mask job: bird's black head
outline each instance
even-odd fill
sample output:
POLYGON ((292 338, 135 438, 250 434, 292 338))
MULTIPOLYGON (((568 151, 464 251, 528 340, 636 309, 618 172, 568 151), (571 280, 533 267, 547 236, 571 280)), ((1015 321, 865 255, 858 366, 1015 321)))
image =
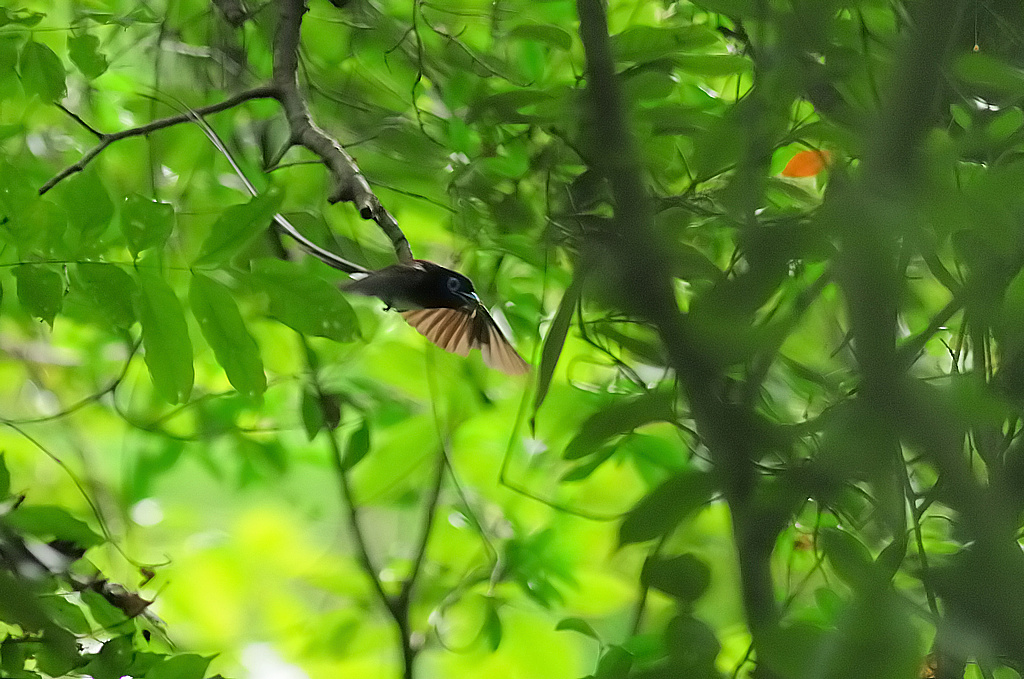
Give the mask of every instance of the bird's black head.
POLYGON ((435 293, 439 298, 448 301, 443 305, 453 308, 474 307, 480 304, 480 300, 476 294, 471 280, 463 274, 429 262, 422 262, 426 267, 431 281, 436 288, 435 293))

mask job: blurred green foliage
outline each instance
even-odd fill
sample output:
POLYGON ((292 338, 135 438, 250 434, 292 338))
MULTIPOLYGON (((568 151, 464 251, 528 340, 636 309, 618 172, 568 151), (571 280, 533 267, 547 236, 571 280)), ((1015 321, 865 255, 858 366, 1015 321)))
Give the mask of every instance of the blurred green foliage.
POLYGON ((337 287, 346 278, 270 231, 270 217, 279 210, 320 246, 374 269, 395 261, 388 240, 349 204, 331 205, 332 179, 314 155, 289 145, 289 127, 276 100, 250 100, 207 117, 262 193, 253 199, 197 125, 188 122, 112 142, 108 135, 222 101, 271 79, 281 1, 270 3, 193 0, 25 0, 0 7, 0 668, 6 677, 433 677, 640 678, 752 676, 770 678, 1019 677, 1024 670, 1024 445, 1024 112, 1024 8, 1008 0, 610 0, 607 6, 588 0, 311 0, 302 21, 299 82, 314 121, 352 154, 417 255, 464 271, 534 365, 530 379, 510 378, 433 348, 375 300, 349 299, 337 287), (579 12, 607 13, 613 87, 598 84, 579 32, 579 12), (617 87, 632 143, 605 137, 617 87), (623 179, 642 188, 624 200, 623 179))

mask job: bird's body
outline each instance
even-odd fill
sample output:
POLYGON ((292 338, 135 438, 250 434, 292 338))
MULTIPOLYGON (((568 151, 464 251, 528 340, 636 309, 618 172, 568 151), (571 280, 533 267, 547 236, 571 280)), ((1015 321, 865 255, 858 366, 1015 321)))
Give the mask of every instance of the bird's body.
POLYGON ((413 260, 409 262, 387 266, 345 286, 345 290, 359 294, 378 297, 391 309, 398 310, 410 325, 434 344, 445 350, 466 357, 472 349, 480 349, 485 362, 488 366, 512 375, 528 373, 529 366, 517 353, 478 298, 470 280, 462 274, 425 260, 413 260))

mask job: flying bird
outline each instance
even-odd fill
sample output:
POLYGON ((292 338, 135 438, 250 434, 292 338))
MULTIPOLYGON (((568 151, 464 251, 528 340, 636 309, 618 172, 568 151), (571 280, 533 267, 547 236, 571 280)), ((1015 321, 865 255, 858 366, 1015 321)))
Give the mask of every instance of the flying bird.
MULTIPOLYGON (((526 374, 530 365, 517 353, 475 293, 472 282, 464 275, 426 260, 413 260, 388 266, 378 270, 368 270, 320 247, 305 237, 282 214, 276 214, 273 221, 307 252, 332 267, 361 278, 342 287, 349 292, 380 298, 391 309, 397 309, 410 326, 440 348, 464 357, 473 349, 479 349, 486 365, 511 375, 526 374)), ((247 189, 255 197, 259 195, 220 138, 199 113, 185 106, 188 112, 218 150, 223 154, 247 189)))
POLYGON ((429 261, 415 260, 389 266, 368 273, 362 278, 344 286, 345 291, 379 298, 391 309, 398 310, 408 324, 438 347, 464 357, 473 349, 480 349, 485 365, 511 375, 528 373, 529 365, 518 354, 479 299, 469 278, 457 272, 429 261))

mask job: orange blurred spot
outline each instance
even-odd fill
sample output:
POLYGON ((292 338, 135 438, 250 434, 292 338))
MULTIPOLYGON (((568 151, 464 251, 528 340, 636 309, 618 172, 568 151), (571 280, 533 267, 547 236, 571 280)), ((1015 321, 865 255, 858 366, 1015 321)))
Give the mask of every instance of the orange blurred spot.
POLYGON ((811 177, 816 175, 831 163, 831 154, 829 151, 807 150, 796 153, 783 170, 781 174, 785 177, 811 177))

